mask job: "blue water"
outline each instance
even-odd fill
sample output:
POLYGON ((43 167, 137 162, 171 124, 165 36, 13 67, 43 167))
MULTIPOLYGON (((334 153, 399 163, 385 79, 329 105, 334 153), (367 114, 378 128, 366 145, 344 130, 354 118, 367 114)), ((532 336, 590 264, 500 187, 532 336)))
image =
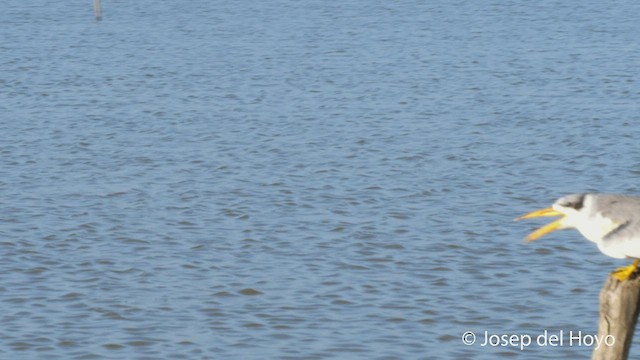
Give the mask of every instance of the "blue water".
MULTIPOLYGON (((531 334, 575 331, 596 334, 599 290, 609 271, 627 263, 605 257, 574 231, 556 233, 527 246, 520 240, 540 222, 513 223, 514 217, 547 205, 564 194, 583 191, 640 193, 639 109, 640 5, 633 1, 492 1, 268 1, 103 1, 103 22, 94 21, 91 1, 62 2, 5 0, 0 16, 0 318, 0 359, 404 359, 589 358, 589 346, 464 346, 462 333, 531 334)), ((640 340, 635 340, 631 354, 640 352, 640 340)))

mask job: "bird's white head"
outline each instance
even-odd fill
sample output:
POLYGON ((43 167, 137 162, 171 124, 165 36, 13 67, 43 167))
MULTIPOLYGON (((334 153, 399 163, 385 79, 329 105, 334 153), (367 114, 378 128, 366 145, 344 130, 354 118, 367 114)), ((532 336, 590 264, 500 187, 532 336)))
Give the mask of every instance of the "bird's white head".
POLYGON ((525 239, 527 241, 533 241, 538 239, 549 233, 558 230, 572 228, 576 228, 583 215, 585 201, 588 201, 587 194, 571 194, 558 199, 552 206, 544 209, 534 211, 518 218, 516 220, 541 217, 561 216, 560 218, 536 230, 528 235, 525 239))

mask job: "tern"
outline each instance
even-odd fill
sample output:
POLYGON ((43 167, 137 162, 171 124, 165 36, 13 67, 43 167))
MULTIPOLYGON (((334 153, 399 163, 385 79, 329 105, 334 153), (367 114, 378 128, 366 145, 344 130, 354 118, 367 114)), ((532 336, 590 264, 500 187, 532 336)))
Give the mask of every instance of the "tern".
POLYGON ((631 265, 617 269, 613 272, 613 276, 622 281, 627 279, 636 272, 640 263, 640 196, 594 193, 572 194, 559 198, 551 207, 531 212, 516 219, 518 220, 541 217, 561 216, 561 217, 531 233, 524 239, 528 242, 536 240, 553 231, 565 229, 576 229, 587 239, 597 244, 599 250, 606 255, 615 258, 629 258, 635 260, 631 265))

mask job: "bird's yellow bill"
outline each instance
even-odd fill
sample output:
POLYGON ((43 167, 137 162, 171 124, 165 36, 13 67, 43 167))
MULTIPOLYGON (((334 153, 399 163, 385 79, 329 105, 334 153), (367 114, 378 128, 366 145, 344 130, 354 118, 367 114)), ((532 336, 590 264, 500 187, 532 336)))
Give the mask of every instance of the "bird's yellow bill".
POLYGON ((518 218, 515 220, 520 220, 525 219, 541 217, 562 216, 563 218, 558 219, 536 230, 528 235, 525 239, 528 242, 536 240, 542 237, 547 234, 559 229, 561 227, 561 223, 565 215, 550 207, 543 209, 534 211, 518 218))
POLYGON ((525 219, 541 217, 560 216, 565 215, 555 210, 551 207, 543 209, 534 211, 517 218, 516 220, 520 220, 525 219))

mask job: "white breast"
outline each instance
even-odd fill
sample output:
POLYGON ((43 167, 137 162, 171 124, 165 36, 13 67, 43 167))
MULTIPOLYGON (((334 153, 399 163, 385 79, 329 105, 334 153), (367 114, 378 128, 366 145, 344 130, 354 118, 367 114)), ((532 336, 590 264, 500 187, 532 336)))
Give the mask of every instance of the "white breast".
POLYGON ((616 258, 633 258, 640 259, 640 243, 637 241, 630 241, 626 241, 618 242, 599 242, 598 247, 601 252, 608 256, 616 258))
POLYGON ((595 215, 581 220, 576 226, 576 228, 584 237, 593 242, 599 243, 606 235, 620 226, 622 223, 603 216, 599 213, 595 215))

